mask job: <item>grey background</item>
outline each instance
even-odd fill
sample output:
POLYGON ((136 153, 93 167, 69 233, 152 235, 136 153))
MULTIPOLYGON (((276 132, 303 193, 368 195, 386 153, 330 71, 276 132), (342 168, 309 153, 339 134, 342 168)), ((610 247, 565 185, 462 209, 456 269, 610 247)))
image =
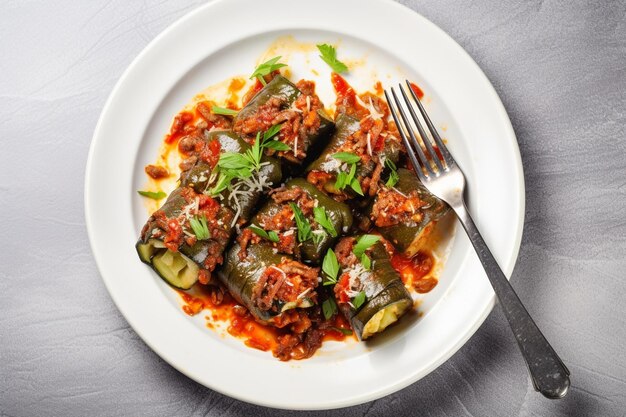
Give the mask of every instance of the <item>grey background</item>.
MULTIPOLYGON (((527 212, 521 251, 512 281, 531 313, 572 371, 573 389, 563 401, 549 401, 533 392, 522 360, 500 310, 496 308, 482 327, 456 355, 424 379, 386 398, 349 409, 307 414, 338 415, 511 416, 626 416, 626 284, 626 113, 626 4, 622 2, 481 0, 469 2, 441 1, 402 1, 446 30, 475 59, 493 83, 509 113, 519 141, 525 171, 527 212)), ((105 100, 124 69, 146 44, 176 19, 204 2, 200 1, 3 1, 0 5, 0 242, 0 416, 165 415, 287 415, 291 413, 261 408, 222 396, 188 379, 159 358, 134 333, 112 303, 99 276, 88 243, 83 214, 83 178, 90 139, 105 100)))

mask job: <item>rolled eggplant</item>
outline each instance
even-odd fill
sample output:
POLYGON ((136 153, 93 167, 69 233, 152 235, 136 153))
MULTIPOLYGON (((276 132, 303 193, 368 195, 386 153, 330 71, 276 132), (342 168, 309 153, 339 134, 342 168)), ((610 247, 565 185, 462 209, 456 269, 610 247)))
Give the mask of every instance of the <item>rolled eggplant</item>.
POLYGON ((185 290, 191 288, 198 280, 205 285, 210 281, 212 272, 223 260, 223 252, 233 232, 232 221, 234 213, 230 208, 220 205, 216 200, 198 193, 191 187, 179 187, 172 192, 162 207, 153 213, 143 228, 136 249, 141 261, 151 266, 160 277, 174 287, 185 290), (196 235, 192 222, 203 231, 200 236, 196 235))
MULTIPOLYGON (((201 140, 203 142, 194 144, 194 149, 199 149, 192 153, 196 162, 182 172, 180 178, 181 185, 191 187, 198 193, 204 193, 217 182, 217 175, 213 175, 213 170, 220 154, 226 152, 245 153, 251 146, 236 134, 230 131, 220 130, 206 132, 201 140)), ((249 220, 253 211, 263 194, 264 189, 280 183, 282 176, 280 163, 275 159, 264 155, 261 168, 250 181, 232 180, 229 187, 222 191, 216 198, 220 199, 224 205, 233 210, 238 216, 247 221, 249 220)))
POLYGON ((357 163, 355 176, 359 182, 363 192, 371 196, 375 195, 376 189, 372 184, 377 184, 380 177, 385 170, 385 161, 389 160, 395 163, 399 160, 401 145, 395 136, 386 133, 381 135, 373 144, 371 138, 371 122, 361 123, 358 119, 346 114, 341 114, 337 117, 335 131, 328 144, 319 157, 306 168, 307 180, 321 189, 341 200, 355 197, 357 194, 353 188, 347 186, 342 189, 337 188, 337 178, 340 172, 349 173, 350 165, 333 156, 339 153, 350 153, 360 158, 357 163))
POLYGON ((397 170, 399 179, 395 186, 390 188, 382 185, 370 210, 370 218, 378 231, 389 241, 393 244, 396 249, 410 257, 419 251, 427 237, 433 229, 437 221, 449 211, 449 206, 428 191, 414 173, 402 168, 397 170))
POLYGON ((241 244, 243 258, 247 246, 263 240, 281 253, 291 255, 296 259, 309 265, 319 265, 326 252, 335 242, 339 236, 349 230, 352 225, 352 215, 350 209, 346 204, 334 200, 302 178, 296 178, 289 181, 282 187, 271 192, 271 198, 252 219, 251 226, 244 231, 238 240, 241 244))
POLYGON ((279 325, 279 318, 284 312, 297 308, 308 308, 316 304, 317 300, 316 288, 318 284, 318 278, 319 268, 312 268, 295 261, 292 257, 278 253, 269 245, 260 243, 247 248, 248 256, 241 261, 239 254, 241 249, 238 244, 233 245, 228 252, 224 265, 217 274, 220 279, 237 301, 246 307, 253 315, 257 319, 268 324, 279 325))
POLYGON ((314 91, 315 87, 313 82, 302 80, 296 85, 281 75, 277 75, 254 96, 234 118, 233 131, 243 136, 249 143, 253 142, 256 135, 264 132, 274 125, 281 124, 280 132, 276 139, 290 147, 290 151, 265 150, 268 154, 277 156, 293 163, 300 164, 311 153, 318 148, 318 144, 332 132, 334 124, 325 112, 323 105, 314 91))
POLYGON ((334 293, 339 309, 350 322, 353 329, 359 340, 364 340, 383 331, 408 311, 412 305, 412 299, 396 270, 392 267, 390 257, 383 244, 379 241, 365 251, 371 262, 368 269, 353 252, 356 241, 354 237, 347 237, 340 240, 335 249, 336 254, 341 270, 341 274, 334 288, 334 293))

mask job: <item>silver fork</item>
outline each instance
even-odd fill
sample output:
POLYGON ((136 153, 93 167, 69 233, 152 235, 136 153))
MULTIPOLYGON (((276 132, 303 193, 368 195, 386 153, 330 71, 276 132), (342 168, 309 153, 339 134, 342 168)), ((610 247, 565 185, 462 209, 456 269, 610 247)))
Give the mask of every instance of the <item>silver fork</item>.
POLYGON ((410 93, 441 155, 438 155, 402 85, 399 88, 411 118, 424 144, 424 149, 420 146, 410 121, 394 89, 390 89, 396 107, 385 90, 385 96, 415 171, 426 188, 434 195, 444 201, 453 209, 468 235, 478 255, 516 339, 529 371, 535 389, 548 398, 557 399, 565 396, 570 385, 569 371, 532 319, 497 263, 478 230, 464 202, 465 176, 449 152, 427 114, 421 102, 411 87, 410 82, 406 81, 410 93))

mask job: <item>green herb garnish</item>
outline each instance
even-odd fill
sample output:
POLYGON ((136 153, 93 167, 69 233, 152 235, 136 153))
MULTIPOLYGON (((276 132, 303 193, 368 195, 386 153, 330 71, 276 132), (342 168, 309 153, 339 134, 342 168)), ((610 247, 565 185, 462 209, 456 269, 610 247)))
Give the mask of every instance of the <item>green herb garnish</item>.
POLYGON ((399 180, 399 176, 397 172, 397 168, 394 162, 389 159, 385 159, 385 165, 390 171, 390 173, 388 179, 386 183, 386 186, 390 188, 395 186, 399 180))
POLYGON ((270 149, 272 149, 278 151, 290 151, 291 149, 288 145, 284 143, 277 140, 270 140, 266 142, 265 141, 264 147, 270 149))
POLYGON ((368 255, 364 253, 361 257, 361 262, 365 270, 371 270, 371 260, 368 256, 368 255))
POLYGON ((353 298, 352 303, 354 309, 358 309, 361 305, 362 306, 366 299, 366 295, 364 291, 361 291, 353 298))
POLYGON ((320 58, 329 65, 334 72, 341 73, 347 71, 348 67, 342 62, 337 59, 336 53, 336 49, 332 45, 324 44, 320 44, 316 46, 321 53, 320 58))
POLYGON ((237 115, 238 111, 232 109, 220 107, 215 105, 214 104, 211 108, 212 113, 220 115, 232 116, 237 115))
POLYGON ((264 76, 267 75, 280 68, 287 66, 286 64, 278 63, 281 57, 282 56, 277 56, 263 63, 258 66, 250 77, 250 79, 257 78, 265 87, 266 83, 264 76))
POLYGON ((311 226, 309 222, 304 215, 300 208, 294 203, 290 202, 289 204, 294 214, 298 230, 298 242, 304 242, 307 240, 312 238, 312 231, 311 226))
POLYGON ((334 154, 333 153, 332 157, 346 163, 354 164, 360 161, 361 158, 355 154, 347 152, 339 152, 334 154))
POLYGON ((331 297, 327 298, 322 304, 322 309, 325 319, 328 320, 334 315, 338 312, 337 307, 335 300, 331 297))
POLYGON ((333 225, 329 217, 328 216, 324 207, 314 207, 313 212, 314 210, 314 217, 315 221, 325 229, 328 234, 333 237, 337 237, 338 234, 333 225))
POLYGON ((337 283, 337 279, 339 271, 339 264, 335 254, 332 249, 328 249, 323 261, 322 267, 322 271, 325 273, 326 279, 323 283, 323 285, 332 285, 337 283))
POLYGON ((156 200, 164 199, 167 195, 165 192, 161 191, 156 192, 148 191, 137 191, 139 195, 156 200))
POLYGON ((270 231, 268 232, 261 228, 254 225, 251 225, 247 227, 254 232, 256 234, 261 237, 273 242, 279 242, 279 238, 278 234, 274 231, 270 231))
POLYGON ((372 235, 366 234, 357 239, 355 246, 353 248, 353 252, 361 261, 361 263, 366 270, 371 270, 371 259, 366 255, 365 251, 371 247, 380 240, 380 236, 376 235, 372 235))
POLYGON ((341 328, 333 326, 331 329, 335 330, 342 333, 342 334, 347 335, 352 335, 353 333, 353 331, 349 329, 341 328))
POLYGON ((202 217, 195 216, 189 219, 190 224, 192 229, 198 240, 207 240, 211 238, 210 233, 208 229, 207 220, 205 215, 200 216, 202 217))

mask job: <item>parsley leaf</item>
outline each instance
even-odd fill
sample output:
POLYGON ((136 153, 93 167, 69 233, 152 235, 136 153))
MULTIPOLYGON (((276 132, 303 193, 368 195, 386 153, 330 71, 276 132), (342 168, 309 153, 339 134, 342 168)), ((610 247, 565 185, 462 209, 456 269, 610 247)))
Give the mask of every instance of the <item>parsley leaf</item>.
POLYGON ((335 189, 336 187, 339 191, 340 190, 344 189, 348 182, 348 174, 345 172, 339 172, 337 175, 335 185, 335 189))
POLYGON ((352 301, 352 303, 354 307, 354 309, 357 309, 363 305, 366 300, 366 295, 364 291, 361 291, 356 295, 352 301))
POLYGON ((337 313, 337 306, 335 300, 331 297, 327 298, 322 304, 322 309, 325 319, 328 320, 334 315, 337 313))
POLYGON ((361 257, 361 262, 365 270, 371 270, 371 260, 368 256, 368 255, 364 253, 361 257))
POLYGON ((335 330, 342 333, 342 334, 347 335, 352 335, 353 333, 353 331, 349 329, 337 327, 332 326, 331 329, 335 330))
POLYGON ((354 164, 360 161, 361 158, 355 154, 347 152, 340 152, 333 154, 332 157, 339 160, 343 162, 354 164))
POLYGON ((335 254, 332 249, 328 249, 323 261, 322 270, 325 274, 327 279, 322 285, 331 285, 337 283, 337 278, 339 271, 339 264, 335 254))
POLYGON ((397 168, 394 162, 389 159, 385 159, 385 165, 390 171, 390 173, 388 179, 386 183, 386 186, 390 188, 395 186, 399 180, 399 176, 397 172, 397 168))
POLYGON ((337 59, 336 54, 336 49, 332 45, 324 44, 316 45, 321 54, 320 58, 330 66, 333 71, 340 73, 347 71, 348 67, 342 62, 337 59))
POLYGON ((159 200, 166 197, 167 195, 165 192, 161 191, 156 192, 148 191, 137 191, 139 195, 156 200, 159 200))
POLYGON ((298 241, 303 242, 307 240, 312 238, 312 231, 311 226, 309 222, 304 215, 300 208, 294 203, 290 202, 289 204, 294 214, 298 230, 298 241))
POLYGON ((357 257, 361 258, 364 253, 368 249, 381 239, 379 235, 365 234, 358 238, 356 243, 353 248, 353 252, 357 257))
POLYGON ((314 207, 314 218, 316 222, 320 225, 333 237, 337 237, 337 232, 334 227, 329 217, 328 216, 324 207, 319 207, 314 207))
POLYGON ((359 182, 358 179, 354 178, 352 178, 350 183, 350 187, 358 194, 362 196, 364 195, 364 194, 361 187, 359 182))
POLYGON ((278 234, 274 231, 270 231, 268 232, 261 228, 256 226, 257 225, 251 225, 247 227, 254 232, 256 234, 261 237, 271 241, 274 242, 279 242, 279 238, 278 234))
POLYGON ((284 143, 277 140, 270 140, 266 142, 265 141, 264 146, 265 148, 272 149, 279 151, 289 151, 292 149, 288 145, 284 143))
POLYGON ((233 178, 233 176, 226 172, 222 171, 220 173, 216 183, 210 190, 209 193, 211 196, 215 196, 219 194, 227 188, 230 184, 233 178))
POLYGON ((278 124, 271 126, 268 130, 264 132, 263 137, 263 143, 267 142, 270 139, 277 135, 280 131, 282 127, 282 124, 278 124))
POLYGON ((220 107, 215 105, 214 104, 211 108, 212 113, 215 114, 221 115, 232 116, 237 115, 238 111, 232 109, 220 107))
POLYGON ((278 63, 281 57, 282 56, 277 56, 263 63, 258 66, 250 77, 250 79, 257 78, 265 87, 266 83, 264 76, 267 75, 280 68, 287 66, 286 64, 278 63))
POLYGON ((190 224, 192 229, 198 240, 207 240, 211 238, 211 235, 208 229, 207 220, 205 215, 200 216, 202 217, 195 216, 189 219, 190 224))

